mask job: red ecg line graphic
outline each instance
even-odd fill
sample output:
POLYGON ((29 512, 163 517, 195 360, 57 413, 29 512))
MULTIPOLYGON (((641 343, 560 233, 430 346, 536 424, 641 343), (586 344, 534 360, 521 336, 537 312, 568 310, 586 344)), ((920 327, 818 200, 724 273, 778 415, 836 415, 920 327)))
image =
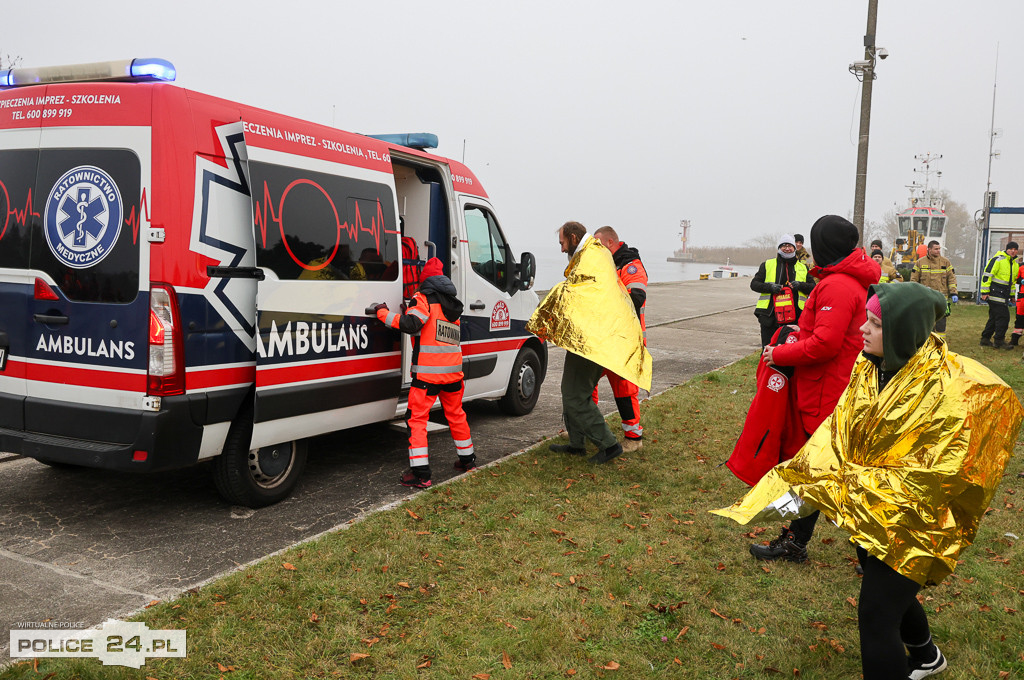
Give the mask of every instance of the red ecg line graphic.
POLYGON ((276 210, 266 180, 264 184, 262 206, 255 206, 254 221, 260 232, 263 248, 266 248, 266 234, 269 223, 268 218, 278 224, 284 246, 292 260, 302 268, 311 271, 317 271, 329 265, 337 253, 340 245, 340 235, 343 228, 352 242, 358 242, 360 233, 370 233, 374 241, 377 253, 381 255, 380 242, 381 234, 400 234, 398 230, 387 229, 384 225, 383 209, 380 200, 376 199, 376 215, 370 218, 370 227, 364 226, 357 199, 355 206, 355 225, 340 220, 336 206, 327 191, 313 180, 305 179, 298 179, 291 182, 283 191, 276 210), (335 245, 329 256, 321 263, 313 265, 302 262, 292 251, 285 236, 285 226, 282 219, 284 203, 290 191, 298 185, 309 185, 320 191, 330 204, 337 227, 335 245))
POLYGON ((6 207, 2 228, 0 228, 0 240, 5 235, 7 227, 10 222, 11 214, 15 217, 16 222, 24 225, 28 216, 40 217, 40 214, 32 210, 32 189, 29 188, 26 199, 24 210, 18 210, 12 207, 8 190, 2 181, 0 181, 0 189, 3 193, 6 207))
POLYGON ((132 206, 131 213, 124 219, 124 223, 132 228, 133 241, 133 245, 137 243, 137 239, 141 220, 139 219, 143 214, 145 217, 145 221, 150 222, 150 218, 147 199, 146 188, 143 189, 141 200, 139 217, 136 217, 136 209, 134 205, 132 206))

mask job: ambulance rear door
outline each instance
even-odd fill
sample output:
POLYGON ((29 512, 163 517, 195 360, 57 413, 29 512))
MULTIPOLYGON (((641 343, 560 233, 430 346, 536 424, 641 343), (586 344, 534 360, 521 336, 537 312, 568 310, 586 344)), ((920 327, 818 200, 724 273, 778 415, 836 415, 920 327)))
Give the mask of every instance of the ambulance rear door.
POLYGON ((0 428, 24 430, 24 401, 26 394, 26 361, 29 351, 29 326, 35 278, 29 270, 30 225, 33 212, 32 199, 38 159, 39 128, 0 131, 0 428))
POLYGON ((26 422, 27 430, 102 441, 129 443, 137 433, 137 420, 147 394, 148 268, 148 248, 139 247, 146 235, 140 221, 142 190, 149 177, 149 127, 89 127, 87 134, 76 128, 42 128, 35 187, 38 214, 32 217, 30 269, 50 289, 37 292, 31 304, 26 422))
POLYGON ((389 156, 383 144, 331 129, 256 111, 244 123, 256 245, 256 264, 264 277, 257 283, 257 375, 252 449, 394 417, 401 387, 401 351, 398 334, 382 325, 366 308, 379 301, 396 310, 401 302, 400 230, 389 156))

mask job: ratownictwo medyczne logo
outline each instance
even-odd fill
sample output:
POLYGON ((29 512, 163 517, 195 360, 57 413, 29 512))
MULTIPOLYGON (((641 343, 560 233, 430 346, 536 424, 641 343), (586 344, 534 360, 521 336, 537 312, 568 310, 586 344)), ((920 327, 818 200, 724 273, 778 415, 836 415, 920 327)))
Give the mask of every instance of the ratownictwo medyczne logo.
POLYGON ((54 185, 47 199, 44 221, 44 229, 48 246, 59 261, 72 268, 81 269, 95 265, 107 256, 116 242, 122 225, 123 209, 121 197, 117 186, 109 174, 94 166, 78 166, 66 172, 54 185))

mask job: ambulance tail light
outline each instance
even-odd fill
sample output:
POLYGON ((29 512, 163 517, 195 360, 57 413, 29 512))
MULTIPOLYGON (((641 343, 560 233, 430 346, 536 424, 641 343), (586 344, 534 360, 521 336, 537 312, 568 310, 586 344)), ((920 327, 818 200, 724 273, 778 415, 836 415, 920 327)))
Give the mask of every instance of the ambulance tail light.
POLYGON ((37 276, 34 282, 34 299, 41 300, 58 301, 59 298, 50 285, 37 276))
POLYGON ((180 315, 176 295, 172 287, 165 285, 151 287, 150 294, 150 307, 148 341, 149 353, 147 393, 151 396, 166 396, 184 394, 185 388, 184 351, 180 315))

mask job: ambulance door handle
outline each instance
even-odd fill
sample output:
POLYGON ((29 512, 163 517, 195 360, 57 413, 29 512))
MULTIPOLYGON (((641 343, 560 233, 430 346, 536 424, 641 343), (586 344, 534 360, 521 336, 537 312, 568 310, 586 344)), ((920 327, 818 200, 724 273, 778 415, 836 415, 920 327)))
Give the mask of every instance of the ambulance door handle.
POLYGON ((34 321, 48 325, 65 325, 69 323, 69 317, 62 315, 33 314, 34 321))
POLYGON ((237 267, 208 265, 207 270, 208 277, 213 278, 246 278, 261 281, 265 280, 265 273, 261 267, 237 267))
POLYGON ((470 304, 470 310, 481 310, 486 307, 485 303, 481 300, 476 300, 470 304))

